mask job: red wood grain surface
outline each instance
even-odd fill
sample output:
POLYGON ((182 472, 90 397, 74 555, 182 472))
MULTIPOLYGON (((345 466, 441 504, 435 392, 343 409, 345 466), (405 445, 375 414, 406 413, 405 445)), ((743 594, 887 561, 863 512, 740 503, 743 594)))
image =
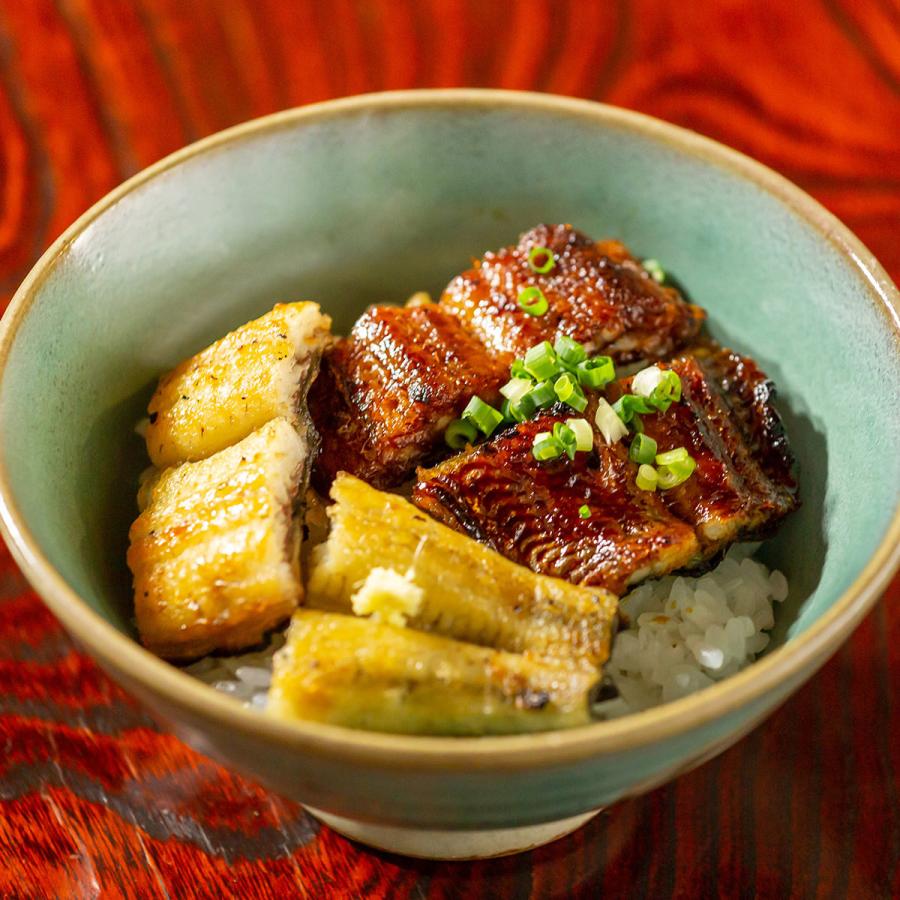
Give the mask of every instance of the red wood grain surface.
MULTIPOLYGON (((589 97, 635 108, 708 134, 771 165, 811 192, 859 234, 897 279, 900 273, 900 7, 896 0, 695 0, 681 5, 658 0, 520 0, 516 4, 486 0, 0 0, 0 303, 5 303, 43 248, 85 208, 133 172, 197 137, 277 109, 360 91, 419 86, 475 85, 533 89, 589 97)), ((727 753, 662 789, 609 810, 571 837, 519 857, 474 864, 419 863, 367 851, 316 825, 300 808, 222 769, 168 735, 70 643, 2 551, 0 563, 0 897, 683 897, 707 896, 900 897, 900 580, 826 668, 768 722, 727 753)))

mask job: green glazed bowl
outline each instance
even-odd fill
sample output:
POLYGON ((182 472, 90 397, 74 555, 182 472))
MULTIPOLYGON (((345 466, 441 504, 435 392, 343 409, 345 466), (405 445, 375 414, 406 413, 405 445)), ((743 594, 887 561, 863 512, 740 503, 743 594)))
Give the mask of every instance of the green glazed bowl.
POLYGON ((488 855, 540 843, 572 828, 599 807, 660 784, 726 748, 767 716, 824 663, 874 603, 898 563, 900 459, 898 293, 880 266, 852 234, 815 202, 773 172, 709 140, 631 112, 575 100, 495 91, 424 91, 356 97, 282 113, 231 129, 186 148, 130 180, 84 215, 45 254, 19 290, 0 327, 0 499, 4 533, 25 573, 74 637, 117 680, 192 745, 311 807, 342 831, 394 850, 436 856, 488 855), (559 733, 482 739, 417 738, 273 721, 212 690, 142 649, 135 640, 125 551, 138 474, 146 463, 142 443, 132 432, 161 371, 283 299, 317 299, 344 332, 369 302, 399 301, 418 289, 436 292, 475 255, 509 243, 539 221, 572 223, 592 235, 617 237, 672 269, 708 312, 715 337, 756 357, 778 385, 787 429, 801 465, 802 508, 762 553, 788 575, 792 595, 782 607, 771 650, 748 670, 699 694, 631 717, 559 733))

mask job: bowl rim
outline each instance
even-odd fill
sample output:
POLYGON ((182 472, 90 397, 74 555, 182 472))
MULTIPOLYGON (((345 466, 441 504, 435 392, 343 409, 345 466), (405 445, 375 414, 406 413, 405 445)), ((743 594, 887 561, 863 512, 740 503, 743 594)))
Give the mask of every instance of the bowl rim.
MULTIPOLYGON (((566 730, 524 735, 462 738, 382 734, 317 723, 282 721, 245 707, 157 657, 118 630, 77 595, 47 559, 18 509, 3 453, 0 446, 0 530, 25 576, 66 628, 107 670, 111 670, 195 721, 213 719, 248 738, 279 744, 288 751, 381 768, 429 771, 518 771, 568 763, 646 746, 694 730, 736 710, 789 682, 795 687, 827 660, 874 604, 900 564, 900 503, 877 548, 849 587, 808 629, 743 671, 696 694, 618 719, 566 730)), ((489 89, 452 88, 381 92, 351 96, 282 111, 228 128, 184 147, 131 177, 87 210, 46 250, 17 290, 0 322, 0 386, 15 337, 40 287, 71 243, 91 224, 120 200, 183 162, 263 134, 366 112, 391 112, 437 108, 513 109, 520 113, 548 113, 634 133, 750 181, 775 198, 851 260, 874 303, 900 343, 900 294, 874 256, 845 225, 799 188, 764 165, 709 138, 640 113, 591 101, 530 92, 489 89)))

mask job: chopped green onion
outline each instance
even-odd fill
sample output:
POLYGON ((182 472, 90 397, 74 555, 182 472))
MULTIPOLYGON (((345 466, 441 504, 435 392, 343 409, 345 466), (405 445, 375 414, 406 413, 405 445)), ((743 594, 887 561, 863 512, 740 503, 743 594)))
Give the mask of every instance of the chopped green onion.
POLYGON ((658 483, 660 488, 666 490, 678 486, 687 480, 693 473, 697 466, 696 461, 691 457, 686 458, 688 459, 658 467, 658 483))
POLYGON ((534 404, 536 408, 543 408, 552 405, 557 399, 553 384, 550 380, 545 380, 534 386, 530 392, 526 395, 534 404))
POLYGON ((469 420, 488 438, 496 428, 503 420, 503 415, 496 409, 483 401, 477 395, 472 397, 462 414, 462 418, 469 420))
POLYGON ((528 263, 530 268, 535 272, 541 274, 546 274, 554 268, 556 262, 554 253, 548 248, 543 246, 536 246, 531 248, 528 254, 528 263))
POLYGON ((574 431, 567 425, 561 422, 556 422, 554 425, 552 435, 563 447, 566 453, 570 459, 574 459, 576 451, 577 441, 574 431))
POLYGON ((548 311, 549 305, 541 289, 535 286, 528 286, 520 291, 517 298, 518 305, 526 314, 536 317, 544 315, 548 311))
POLYGON ((503 423, 509 424, 515 421, 511 411, 511 401, 507 399, 504 399, 501 404, 500 408, 500 412, 503 417, 503 423))
POLYGON ((575 435, 576 441, 576 448, 578 451, 585 452, 592 450, 594 434, 589 422, 583 418, 570 418, 566 420, 566 424, 572 431, 575 435))
POLYGON ((518 400, 532 389, 533 383, 529 377, 524 378, 520 377, 513 377, 504 385, 500 388, 500 392, 507 400, 512 401, 518 400))
POLYGON ((585 504, 579 508, 579 515, 581 519, 586 519, 591 517, 591 511, 589 507, 585 504))
POLYGON ((444 434, 444 438, 446 443, 451 449, 458 450, 475 441, 477 437, 478 432, 475 426, 469 421, 462 419, 454 419, 447 427, 444 434))
POLYGON ((629 457, 632 461, 643 464, 648 464, 653 463, 657 448, 657 441, 642 433, 638 433, 633 440, 629 449, 629 457))
POLYGON ((587 399, 579 385, 575 384, 575 389, 569 394, 564 402, 577 412, 581 413, 587 408, 587 399))
POLYGON ((642 263, 643 267, 653 279, 658 283, 663 284, 666 279, 666 273, 665 271, 657 260, 652 258, 644 259, 642 263))
POLYGON ((633 394, 649 398, 663 379, 663 372, 656 366, 650 366, 635 374, 632 380, 631 389, 633 394))
POLYGON ((524 368, 536 381, 543 381, 558 373, 559 366, 555 351, 548 341, 544 341, 528 349, 524 359, 524 368))
POLYGON ((587 352, 581 344, 570 337, 562 334, 555 342, 554 349, 560 361, 567 366, 575 367, 587 358, 587 352))
POLYGON ((598 428, 607 444, 612 444, 617 442, 628 433, 628 430, 613 408, 604 398, 600 398, 595 416, 595 422, 598 428))
POLYGON ((557 397, 564 402, 576 391, 576 383, 569 373, 564 373, 557 378, 554 384, 554 389, 557 397))
POLYGON ((682 395, 682 385, 681 380, 677 373, 671 370, 666 370, 662 375, 661 379, 649 396, 649 402, 662 412, 666 412, 671 404, 680 400, 682 395))
POLYGON ((512 378, 530 379, 531 375, 525 370, 524 360, 520 359, 515 359, 510 367, 510 374, 512 378))
POLYGON ((533 444, 532 453, 535 459, 539 461, 545 461, 558 458, 565 450, 561 442, 555 438, 548 432, 541 432, 535 436, 533 444))
POLYGON ((509 410, 512 417, 519 422, 523 422, 530 418, 538 408, 530 393, 517 400, 510 402, 509 410))
POLYGON ((597 356, 578 363, 576 371, 580 382, 587 387, 598 390, 615 379, 615 369, 611 358, 607 356, 597 356))
POLYGON ((655 455, 655 461, 657 465, 671 465, 674 463, 683 463, 690 458, 687 448, 680 447, 675 449, 655 455))
POLYGON ((631 394, 626 394, 619 398, 613 405, 613 409, 622 421, 626 424, 630 423, 634 417, 636 413, 650 413, 655 411, 646 398, 631 394))
POLYGON ((681 400, 682 394, 682 383, 679 375, 672 369, 664 371, 664 378, 661 386, 665 385, 673 400, 677 402, 681 400))
POLYGON ((657 470, 647 464, 641 464, 636 477, 636 484, 639 489, 644 490, 651 491, 656 489, 658 480, 657 470))

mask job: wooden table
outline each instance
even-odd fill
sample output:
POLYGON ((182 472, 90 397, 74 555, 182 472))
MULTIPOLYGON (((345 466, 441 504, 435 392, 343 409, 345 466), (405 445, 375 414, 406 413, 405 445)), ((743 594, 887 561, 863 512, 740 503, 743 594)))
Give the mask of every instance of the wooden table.
MULTIPOLYGON (((76 216, 127 176, 190 141, 242 120, 282 108, 361 91, 419 86, 486 85, 566 93, 632 107, 706 133, 759 159, 801 184, 851 226, 897 278, 900 274, 900 11, 897 0, 700 0, 679 4, 656 0, 520 0, 519 4, 475 0, 330 0, 322 3, 273 0, 1 0, 0 22, 0 295, 5 303, 41 251, 76 216)), ((775 716, 736 747, 677 782, 605 812, 577 834, 527 855, 477 864, 420 863, 365 851, 313 822, 296 806, 220 768, 164 732, 69 642, 3 551, 0 557, 0 800, 0 897, 485 897, 900 896, 900 580, 831 663, 775 716)))

